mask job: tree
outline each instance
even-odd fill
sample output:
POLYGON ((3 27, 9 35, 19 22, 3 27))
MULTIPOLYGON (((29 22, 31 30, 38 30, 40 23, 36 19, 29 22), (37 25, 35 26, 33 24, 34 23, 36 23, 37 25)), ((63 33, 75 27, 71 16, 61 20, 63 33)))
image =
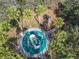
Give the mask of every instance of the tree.
POLYGON ((60 18, 62 17, 57 17, 56 20, 55 20, 53 25, 58 28, 62 27, 64 24, 64 19, 60 18))
POLYGON ((22 56, 17 53, 12 51, 7 47, 0 47, 0 58, 3 59, 17 59, 15 58, 20 59, 24 59, 22 56))
POLYGON ((33 14, 32 16, 32 10, 29 8, 25 8, 27 9, 24 9, 23 13, 23 17, 27 19, 32 19, 33 17, 32 18, 33 14))
POLYGON ((59 9, 58 16, 59 16, 64 18, 66 22, 67 20, 69 23, 74 25, 77 24, 79 25, 78 23, 79 11, 78 13, 79 9, 79 0, 65 0, 65 2, 63 3, 59 3, 59 7, 58 11, 59 9))
POLYGON ((66 47, 70 48, 75 54, 76 56, 79 55, 79 39, 78 41, 79 37, 79 26, 77 24, 76 27, 75 25, 73 29, 73 26, 70 26, 68 30, 69 30, 68 33, 68 39, 66 41, 66 47))
POLYGON ((66 43, 67 36, 67 32, 63 31, 60 31, 56 33, 54 38, 52 42, 50 43, 50 47, 53 53, 55 53, 57 59, 74 59, 75 55, 73 51, 70 51, 70 49, 64 45, 68 45, 64 43, 66 43))
POLYGON ((22 27, 19 20, 17 19, 20 18, 20 12, 16 6, 10 6, 6 8, 5 13, 6 11, 6 17, 7 15, 6 19, 7 17, 7 25, 8 27, 8 23, 12 20, 16 20, 17 21, 20 28, 22 29, 22 27))
POLYGON ((32 18, 33 20, 33 14, 31 9, 29 8, 25 8, 23 12, 23 18, 24 18, 30 21, 29 25, 30 23, 30 28, 32 23, 31 20, 32 18))
POLYGON ((24 6, 26 2, 25 0, 16 0, 17 2, 17 4, 19 4, 20 15, 19 20, 21 21, 22 25, 21 31, 22 29, 23 31, 23 12, 24 6))
POLYGON ((7 8, 6 11, 7 17, 10 19, 17 19, 20 15, 20 11, 15 7, 17 6, 11 6, 7 8))
POLYGON ((79 39, 78 41, 79 37, 79 27, 77 26, 74 27, 74 29, 71 25, 68 30, 66 32, 64 31, 59 31, 55 33, 54 34, 53 39, 50 44, 49 46, 51 50, 52 53, 55 53, 57 59, 75 59, 76 56, 79 56, 79 39))
POLYGON ((36 20, 39 25, 40 23, 38 18, 40 18, 38 16, 42 14, 45 10, 45 7, 42 5, 38 4, 35 9, 36 14, 35 19, 36 20))
POLYGON ((42 5, 37 5, 35 11, 38 15, 39 15, 45 11, 45 7, 42 5))

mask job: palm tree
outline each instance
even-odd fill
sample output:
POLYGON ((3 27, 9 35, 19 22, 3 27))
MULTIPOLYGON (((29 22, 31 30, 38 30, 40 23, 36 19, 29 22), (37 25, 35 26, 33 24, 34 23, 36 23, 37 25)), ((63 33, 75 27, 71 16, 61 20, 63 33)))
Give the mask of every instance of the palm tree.
POLYGON ((23 9, 25 4, 25 0, 17 0, 17 2, 19 5, 19 9, 21 13, 20 14, 19 20, 22 22, 22 28, 21 28, 23 31, 23 9))
POLYGON ((29 8, 25 8, 23 12, 23 18, 24 18, 28 20, 30 20, 30 24, 29 22, 31 28, 32 21, 31 23, 31 19, 33 19, 32 10, 29 8))
POLYGON ((19 25, 19 21, 17 19, 20 15, 20 11, 15 7, 17 6, 10 6, 6 8, 5 13, 6 11, 7 21, 7 27, 9 22, 9 21, 15 19, 18 23, 19 25), (8 21, 8 19, 9 19, 9 20, 8 21))
POLYGON ((56 20, 55 20, 53 25, 57 28, 59 28, 63 26, 64 24, 64 19, 60 18, 62 17, 57 17, 56 20))
POLYGON ((39 5, 36 6, 35 12, 39 15, 45 11, 45 7, 44 6, 39 4, 39 5))
POLYGON ((39 5, 36 6, 35 10, 36 14, 35 19, 36 20, 39 25, 40 23, 38 19, 38 16, 42 14, 45 10, 45 7, 44 6, 39 4, 39 5))
POLYGON ((15 7, 17 6, 11 6, 9 7, 5 10, 6 12, 7 17, 10 19, 17 19, 19 17, 20 11, 15 7))

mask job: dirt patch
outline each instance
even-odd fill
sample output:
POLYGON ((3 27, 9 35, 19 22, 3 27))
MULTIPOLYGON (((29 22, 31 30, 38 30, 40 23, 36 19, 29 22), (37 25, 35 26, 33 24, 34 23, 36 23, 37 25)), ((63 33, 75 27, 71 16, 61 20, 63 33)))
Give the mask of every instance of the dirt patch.
POLYGON ((6 34, 8 39, 9 38, 16 37, 16 28, 11 28, 6 34))
POLYGON ((50 18, 46 24, 47 24, 49 30, 50 29, 51 29, 52 26, 54 21, 55 21, 56 17, 56 15, 53 9, 47 9, 44 13, 39 16, 38 15, 39 21, 42 25, 43 24, 45 23, 44 16, 44 15, 48 15, 50 18))
MULTIPOLYGON (((56 15, 53 9, 47 9, 45 12, 40 15, 38 15, 38 19, 39 23, 43 23, 44 19, 43 18, 44 15, 46 14, 51 17, 48 22, 48 26, 50 29, 53 23, 56 18, 56 15)), ((33 14, 32 12, 33 17, 30 21, 30 19, 23 19, 23 26, 26 27, 26 26, 29 27, 27 26, 34 27, 39 27, 39 25, 35 19, 34 17, 37 15, 33 12, 33 14)))

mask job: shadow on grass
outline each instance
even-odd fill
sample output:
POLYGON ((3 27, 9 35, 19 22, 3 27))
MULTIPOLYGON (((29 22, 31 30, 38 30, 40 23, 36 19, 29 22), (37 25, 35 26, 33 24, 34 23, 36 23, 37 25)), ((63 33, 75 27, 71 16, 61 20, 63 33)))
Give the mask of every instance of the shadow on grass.
MULTIPOLYGON (((19 50, 17 50, 17 45, 16 46, 17 38, 16 37, 10 38, 6 41, 6 43, 3 44, 2 47, 5 48, 5 49, 8 48, 9 49, 2 52, 5 52, 5 53, 3 53, 4 55, 5 53, 9 53, 9 55, 7 54, 7 56, 9 56, 10 55, 10 58, 14 57, 14 59, 18 59, 21 58, 21 59, 24 59, 24 56, 22 55, 19 50)), ((4 57, 5 57, 5 56, 4 57)), ((8 57, 7 57, 8 58, 8 57)))
POLYGON ((5 42, 6 43, 1 46, 6 47, 7 47, 12 51, 15 53, 21 54, 18 49, 17 46, 17 38, 15 37, 11 37, 13 38, 10 38, 5 42))

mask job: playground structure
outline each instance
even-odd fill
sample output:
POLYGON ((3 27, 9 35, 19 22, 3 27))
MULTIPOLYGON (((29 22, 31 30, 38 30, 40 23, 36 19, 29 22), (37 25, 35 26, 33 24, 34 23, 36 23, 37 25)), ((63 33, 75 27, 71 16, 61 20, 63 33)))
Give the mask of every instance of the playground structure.
POLYGON ((20 33, 20 38, 18 42, 19 44, 19 48, 22 53, 25 54, 26 57, 34 57, 32 58, 38 57, 44 59, 44 57, 43 57, 45 53, 48 49, 47 50, 48 45, 48 41, 45 35, 40 29, 35 28, 31 28, 27 30, 27 32, 26 30, 24 34, 22 33, 20 33))

